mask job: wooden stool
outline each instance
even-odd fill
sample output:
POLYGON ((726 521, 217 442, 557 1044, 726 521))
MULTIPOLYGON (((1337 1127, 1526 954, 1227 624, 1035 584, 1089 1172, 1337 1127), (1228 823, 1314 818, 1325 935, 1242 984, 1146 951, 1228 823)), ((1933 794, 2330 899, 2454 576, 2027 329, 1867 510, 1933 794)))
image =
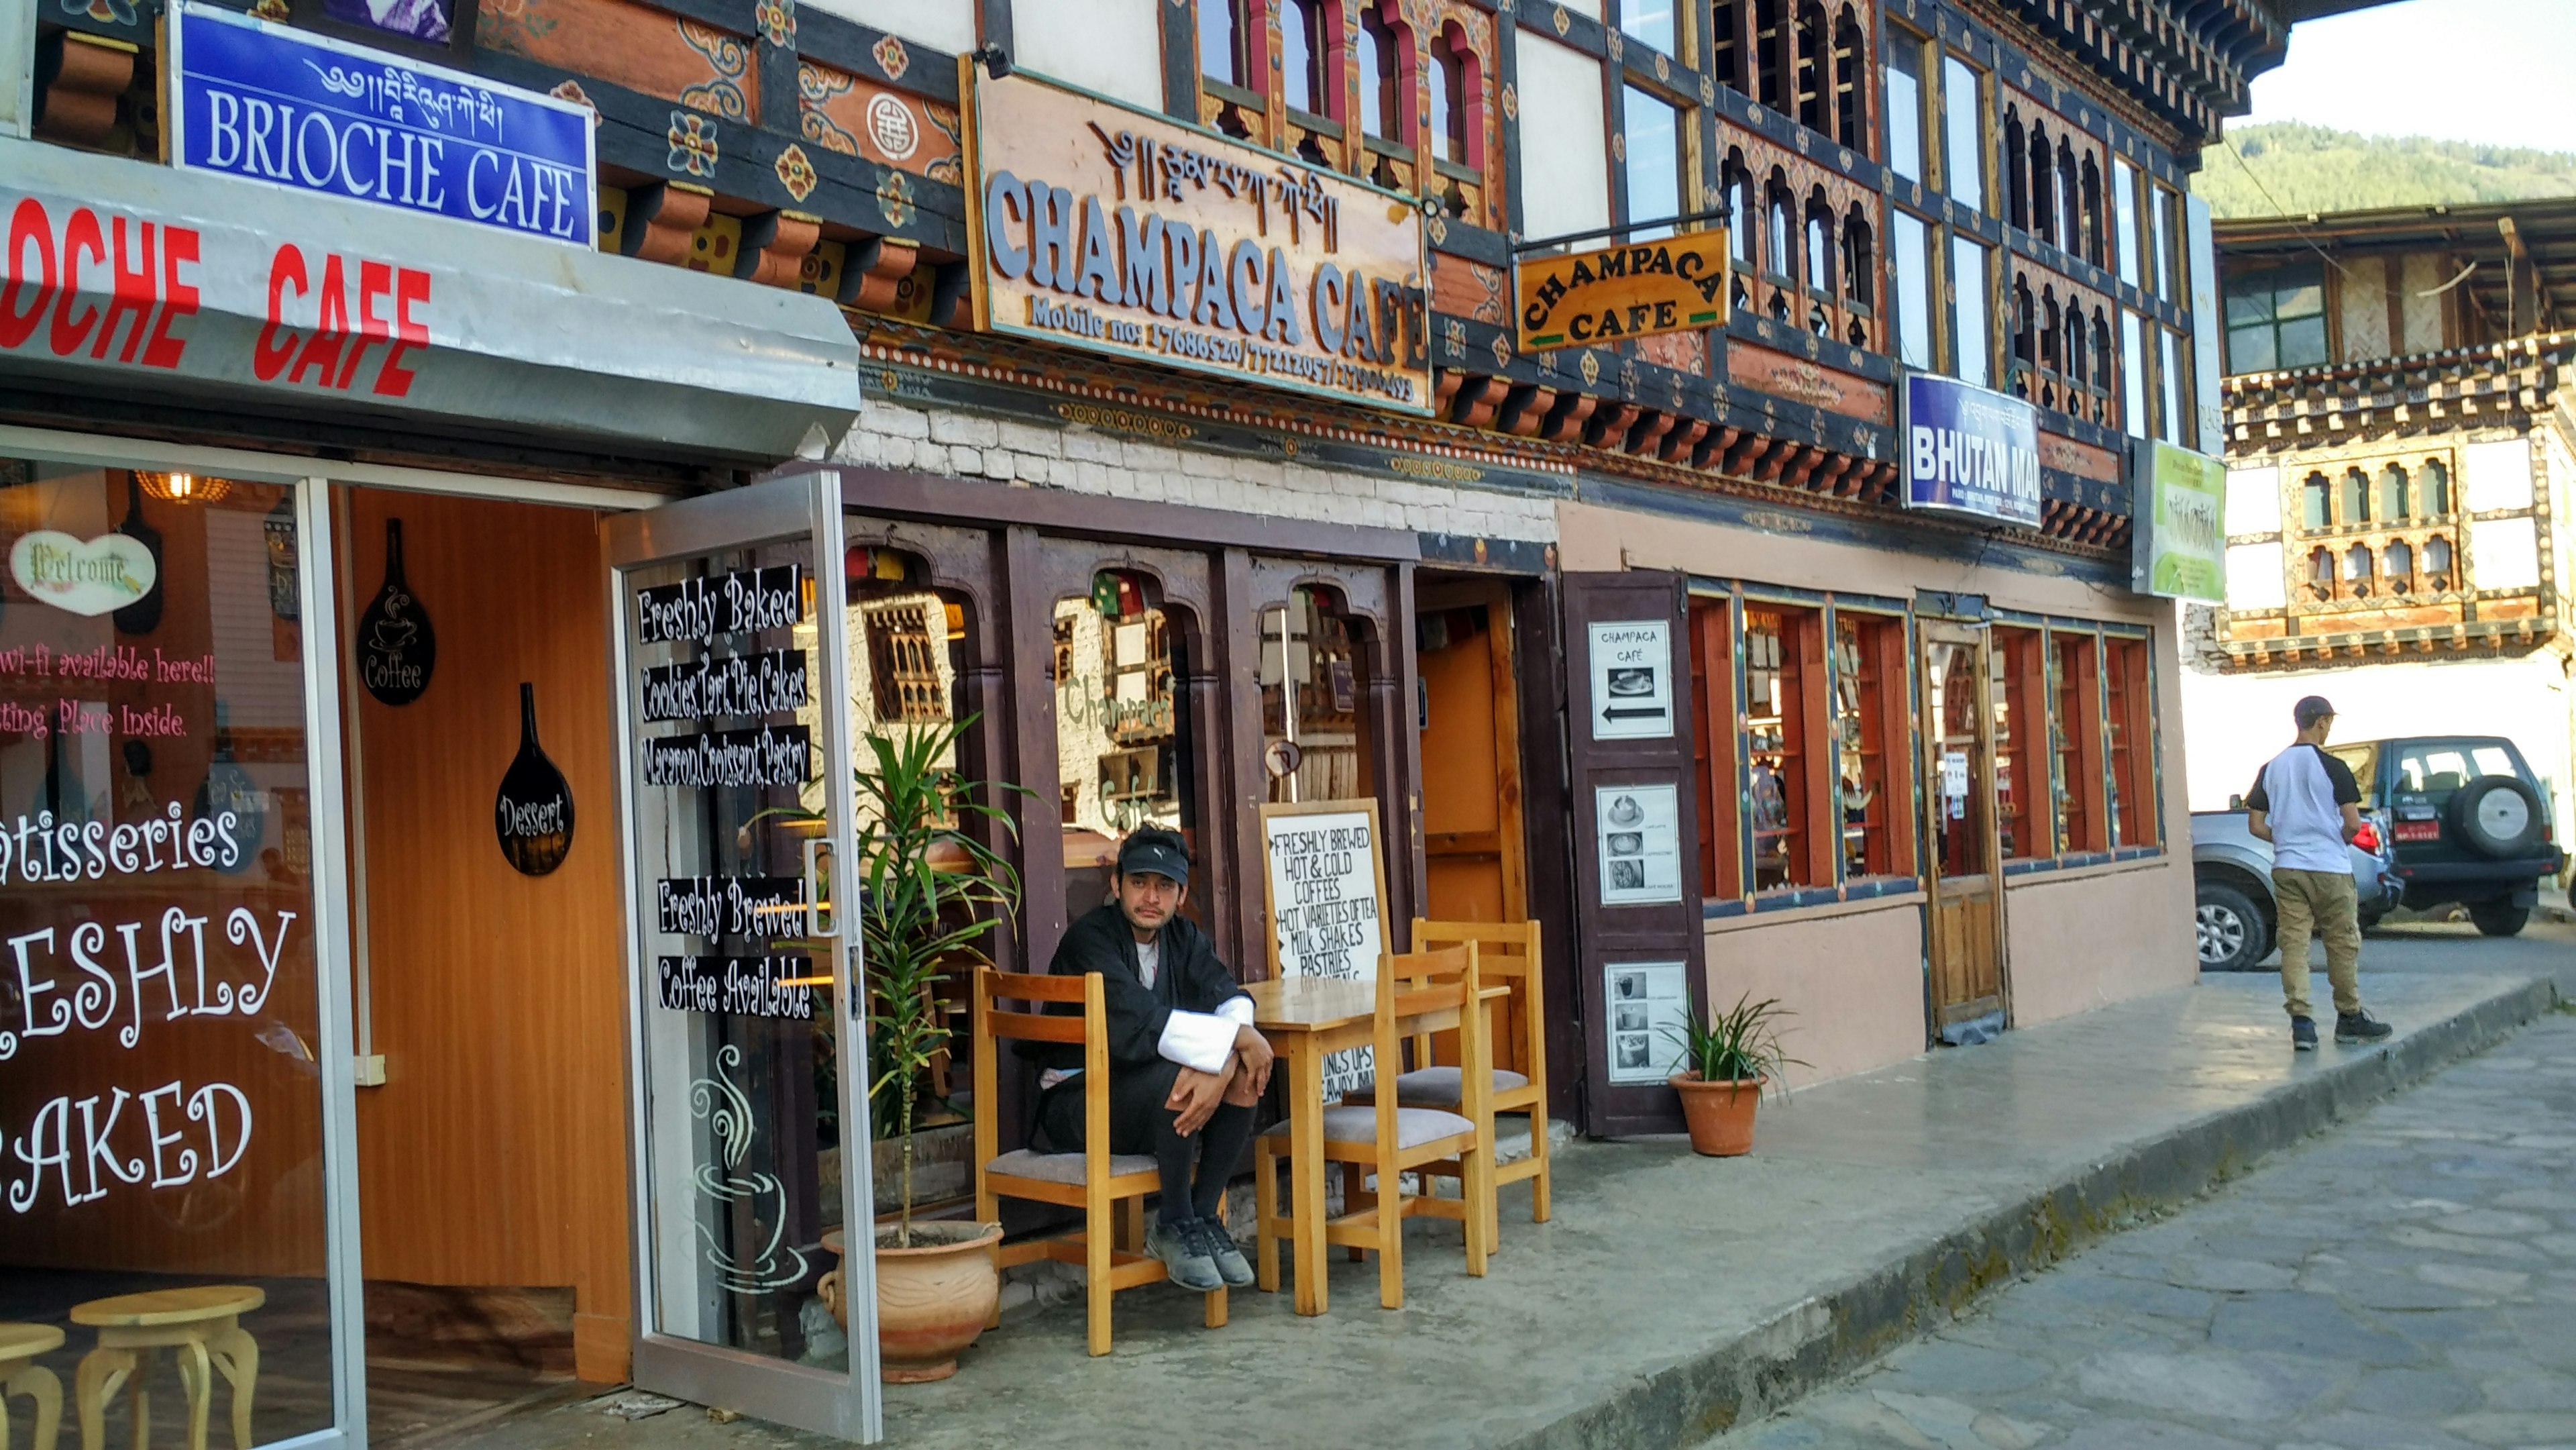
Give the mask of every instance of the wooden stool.
POLYGON ((9 1450, 10 1436, 7 1397, 21 1394, 32 1399, 36 1407, 31 1450, 55 1450, 59 1433, 61 1389, 59 1379, 51 1369, 35 1365, 32 1360, 61 1346, 66 1338, 62 1329, 49 1325, 0 1323, 0 1450, 9 1450))
POLYGON ((238 1325, 238 1316, 260 1308, 266 1299, 262 1289, 239 1286, 202 1286, 140 1293, 92 1301, 71 1310, 73 1323, 98 1329, 98 1346, 82 1358, 77 1370, 75 1397, 83 1450, 104 1450, 105 1401, 122 1385, 128 1389, 135 1450, 145 1450, 149 1442, 148 1378, 155 1348, 173 1348, 189 1409, 188 1450, 205 1450, 214 1371, 220 1371, 232 1387, 230 1409, 235 1450, 250 1450, 252 1404, 259 1364, 256 1340, 238 1325))

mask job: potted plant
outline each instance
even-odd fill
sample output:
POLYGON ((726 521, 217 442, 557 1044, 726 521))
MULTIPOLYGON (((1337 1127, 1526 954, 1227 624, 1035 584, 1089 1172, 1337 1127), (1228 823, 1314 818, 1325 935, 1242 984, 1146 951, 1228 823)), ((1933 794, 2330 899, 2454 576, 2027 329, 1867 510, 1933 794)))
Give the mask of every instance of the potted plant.
POLYGON ((1666 1028, 1668 1036, 1683 1048, 1684 1068, 1669 1079, 1681 1096, 1692 1148, 1700 1155, 1735 1156, 1750 1152, 1756 1108, 1765 1085, 1776 1081, 1785 1065, 1808 1065, 1785 1055, 1779 1039, 1779 1023, 1791 1014, 1774 999, 1752 1002, 1747 992, 1729 1011, 1705 1018, 1690 1018, 1666 1028))
MULTIPOLYGON (((954 971, 990 962, 980 944, 1020 899, 1016 874, 1003 856, 965 829, 970 823, 992 822, 1015 834, 1009 814, 982 797, 1018 788, 967 779, 950 764, 971 719, 865 739, 874 760, 858 772, 855 832, 862 896, 858 911, 868 1012, 870 1119, 878 1135, 901 1140, 899 1209, 892 1224, 879 1223, 874 1243, 881 1377, 890 1382, 935 1381, 955 1373, 957 1352, 972 1344, 995 1310, 999 1286, 992 1248, 1002 1234, 998 1223, 914 1220, 914 1130, 929 1072, 951 1036, 937 989, 954 971)), ((836 1279, 824 1298, 847 1325, 836 1279)))

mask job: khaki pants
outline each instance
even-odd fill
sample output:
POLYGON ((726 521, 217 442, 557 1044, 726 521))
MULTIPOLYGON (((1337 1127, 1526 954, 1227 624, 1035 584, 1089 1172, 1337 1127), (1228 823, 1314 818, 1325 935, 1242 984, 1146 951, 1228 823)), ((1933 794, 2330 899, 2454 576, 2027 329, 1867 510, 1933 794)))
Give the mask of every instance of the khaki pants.
POLYGON ((2334 1002, 2338 1013, 2351 1014, 2362 1009, 2356 979, 2361 942, 2354 879, 2350 874, 2275 867, 2272 874, 2277 906, 2282 981, 2287 1012, 2294 1017, 2313 1017, 2308 995, 2311 973, 2308 945, 2312 933, 2323 938, 2334 1002))

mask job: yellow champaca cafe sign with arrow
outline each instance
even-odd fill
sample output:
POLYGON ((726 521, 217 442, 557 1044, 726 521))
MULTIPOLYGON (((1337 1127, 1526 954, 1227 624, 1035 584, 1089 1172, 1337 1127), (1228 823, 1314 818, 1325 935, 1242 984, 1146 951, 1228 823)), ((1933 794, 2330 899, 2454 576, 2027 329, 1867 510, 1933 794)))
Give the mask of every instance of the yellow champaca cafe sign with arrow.
POLYGON ((1554 256, 1525 256, 1516 261, 1519 349, 1528 352, 1725 325, 1728 313, 1727 230, 1717 229, 1554 256))

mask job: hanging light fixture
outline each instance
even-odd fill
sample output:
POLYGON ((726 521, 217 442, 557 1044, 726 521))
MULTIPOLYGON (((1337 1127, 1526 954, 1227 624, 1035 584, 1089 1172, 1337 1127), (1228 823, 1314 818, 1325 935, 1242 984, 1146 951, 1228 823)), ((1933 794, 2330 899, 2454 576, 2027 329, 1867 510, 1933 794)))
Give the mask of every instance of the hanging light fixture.
POLYGON ((137 475, 145 492, 155 498, 186 504, 200 504, 218 502, 230 493, 231 484, 228 480, 185 472, 158 473, 138 471, 137 475))

